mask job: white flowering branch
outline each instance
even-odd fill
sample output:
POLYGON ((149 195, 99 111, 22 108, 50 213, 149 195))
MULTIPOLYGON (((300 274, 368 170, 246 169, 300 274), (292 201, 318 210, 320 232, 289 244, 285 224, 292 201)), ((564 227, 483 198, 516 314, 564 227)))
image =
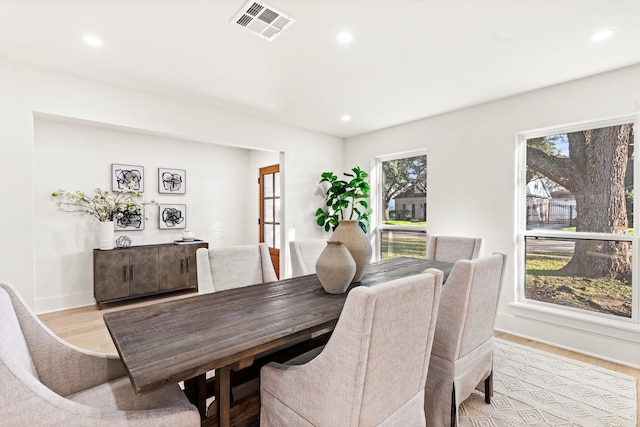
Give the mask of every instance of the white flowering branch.
POLYGON ((97 187, 91 197, 80 191, 70 192, 63 190, 59 190, 52 193, 52 197, 58 199, 57 206, 59 211, 77 213, 82 213, 91 215, 101 222, 114 220, 123 218, 125 214, 141 213, 145 204, 159 205, 154 199, 148 202, 142 201, 141 193, 132 189, 134 183, 130 183, 129 187, 123 190, 115 191, 102 190, 97 187))

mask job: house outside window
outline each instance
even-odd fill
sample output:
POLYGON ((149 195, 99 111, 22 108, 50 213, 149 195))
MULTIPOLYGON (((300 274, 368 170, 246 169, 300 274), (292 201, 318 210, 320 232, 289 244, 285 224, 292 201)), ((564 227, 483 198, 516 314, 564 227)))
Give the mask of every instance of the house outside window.
POLYGON ((377 192, 378 196, 377 220, 379 259, 386 259, 404 256, 422 258, 426 257, 427 189, 427 156, 422 152, 412 152, 378 158, 376 167, 377 173, 377 192))
POLYGON ((634 232, 634 138, 638 125, 637 115, 526 132, 517 135, 520 146, 520 209, 516 303, 523 303, 531 308, 594 321, 607 322, 638 323, 637 272, 639 265, 632 254, 638 237, 634 232))

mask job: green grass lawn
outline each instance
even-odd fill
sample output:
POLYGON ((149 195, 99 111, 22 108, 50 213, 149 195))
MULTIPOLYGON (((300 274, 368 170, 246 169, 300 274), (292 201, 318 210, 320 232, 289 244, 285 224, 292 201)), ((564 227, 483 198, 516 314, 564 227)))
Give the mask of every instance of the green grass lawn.
POLYGON ((426 255, 426 235, 422 234, 412 238, 395 238, 390 239, 387 237, 382 237, 381 243, 382 249, 382 259, 388 259, 403 256, 418 258, 424 258, 426 255))
POLYGON ((525 290, 526 298, 580 309, 630 318, 631 314, 632 291, 631 285, 620 280, 605 277, 591 278, 569 275, 559 270, 571 260, 570 256, 546 254, 527 254, 526 261, 526 283, 525 290))

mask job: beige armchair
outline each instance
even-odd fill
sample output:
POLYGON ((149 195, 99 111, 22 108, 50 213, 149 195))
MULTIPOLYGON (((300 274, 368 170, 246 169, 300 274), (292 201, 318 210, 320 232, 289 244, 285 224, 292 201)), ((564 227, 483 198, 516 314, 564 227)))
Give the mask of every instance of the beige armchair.
POLYGON ((503 279, 506 255, 497 253, 492 255, 470 260, 460 260, 456 262, 443 287, 432 352, 427 378, 425 396, 425 410, 428 427, 457 426, 458 414, 458 406, 484 381, 485 402, 490 403, 492 392, 493 355, 493 332, 498 300, 503 279))
POLYGON ((198 293, 205 293, 269 282, 278 280, 270 257, 268 248, 265 243, 249 245, 244 245, 210 248, 199 248, 196 253, 198 284, 198 293))
POLYGON ((327 240, 323 239, 314 239, 312 240, 295 240, 289 242, 290 252, 290 257, 292 265, 292 276, 294 277, 311 274, 315 273, 315 264, 321 253, 327 245, 327 240))
POLYGON ((200 414, 176 384, 137 397, 119 357, 89 352, 70 345, 58 338, 34 315, 10 285, 0 283, 0 381, 2 392, 0 409, 1 425, 32 426, 43 425, 72 427, 83 426, 200 426, 200 414))
POLYGON ((261 369, 261 427, 278 426, 424 426, 424 389, 441 289, 442 272, 432 269, 429 274, 411 276, 371 287, 357 287, 350 291, 334 331, 325 347, 317 351, 317 356, 304 364, 296 364, 309 358, 304 355, 288 364, 269 363, 261 369))
POLYGON ((453 263, 461 259, 465 259, 470 260, 478 257, 483 243, 483 238, 477 238, 450 236, 445 236, 429 235, 427 244, 426 258, 439 261, 449 262, 453 263))

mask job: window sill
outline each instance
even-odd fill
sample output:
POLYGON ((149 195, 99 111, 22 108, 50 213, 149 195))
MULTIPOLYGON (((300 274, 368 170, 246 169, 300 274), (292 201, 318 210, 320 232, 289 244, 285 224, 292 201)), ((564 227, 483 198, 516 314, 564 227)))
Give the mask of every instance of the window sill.
POLYGON ((640 325, 631 319, 615 319, 610 316, 586 313, 580 310, 576 310, 568 308, 560 308, 552 307, 546 304, 531 302, 511 302, 509 305, 512 310, 513 315, 551 324, 569 329, 600 335, 640 344, 640 325))

